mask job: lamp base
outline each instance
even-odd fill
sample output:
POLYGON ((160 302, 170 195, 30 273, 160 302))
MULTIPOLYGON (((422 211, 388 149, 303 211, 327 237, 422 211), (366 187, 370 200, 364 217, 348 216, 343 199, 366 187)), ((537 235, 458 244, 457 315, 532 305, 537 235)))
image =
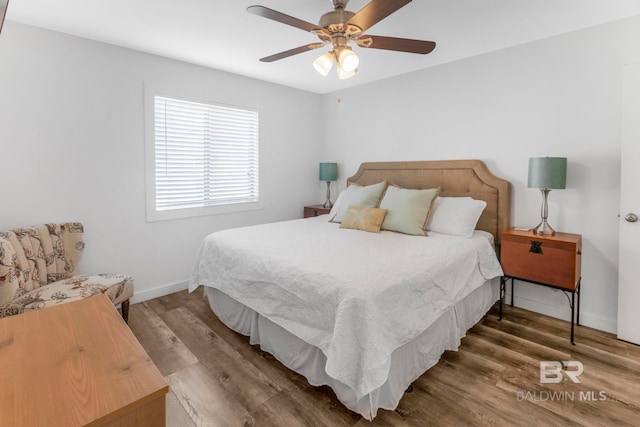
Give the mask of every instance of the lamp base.
POLYGON ((327 199, 325 203, 323 205, 324 208, 331 209, 333 206, 333 204, 330 199, 330 181, 326 181, 327 187, 327 191, 326 195, 327 199))
POLYGON ((532 232, 537 235, 554 235, 557 233, 556 232, 547 222, 545 218, 542 222, 532 229, 532 232))
POLYGON ((550 189, 542 188, 541 191, 543 201, 541 209, 541 223, 532 229, 533 233, 537 235, 555 235, 555 230, 547 223, 548 211, 548 204, 547 200, 550 189))

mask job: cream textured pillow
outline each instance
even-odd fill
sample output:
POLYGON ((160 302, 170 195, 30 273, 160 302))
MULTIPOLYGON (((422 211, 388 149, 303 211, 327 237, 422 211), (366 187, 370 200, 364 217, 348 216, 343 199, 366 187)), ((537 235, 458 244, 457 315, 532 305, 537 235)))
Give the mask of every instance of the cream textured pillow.
POLYGON ((383 209, 359 206, 349 206, 340 227, 341 228, 353 229, 379 233, 384 218, 387 211, 383 209))
POLYGON ((427 235, 425 228, 428 219, 432 204, 438 193, 439 189, 427 189, 423 190, 411 189, 404 189, 393 185, 389 185, 380 204, 380 208, 388 210, 387 214, 382 225, 383 230, 395 231, 412 235, 427 235))
POLYGON ((378 207, 379 201, 382 194, 387 185, 386 181, 384 181, 379 183, 367 186, 361 186, 353 184, 340 193, 335 205, 331 212, 332 216, 330 221, 338 223, 342 222, 347 211, 350 205, 351 206, 378 207))
POLYGON ((486 202, 482 200, 477 200, 470 197, 438 197, 435 201, 427 226, 427 230, 443 234, 466 237, 471 237, 481 215, 486 206, 486 202))

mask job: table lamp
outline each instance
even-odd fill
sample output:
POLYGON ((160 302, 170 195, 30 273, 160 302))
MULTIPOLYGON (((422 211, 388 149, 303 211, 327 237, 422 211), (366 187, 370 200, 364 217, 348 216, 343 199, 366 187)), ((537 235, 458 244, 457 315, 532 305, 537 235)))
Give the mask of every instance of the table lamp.
POLYGON ((541 210, 541 223, 533 229, 534 233, 540 235, 549 234, 554 236, 555 230, 547 223, 548 211, 548 206, 547 202, 548 194, 551 189, 566 189, 566 179, 567 159, 559 157, 540 157, 538 158, 529 158, 528 179, 528 188, 540 188, 543 200, 541 210))
POLYGON ((319 177, 320 181, 325 181, 327 185, 327 198, 325 203, 324 203, 323 207, 328 208, 332 208, 333 204, 330 199, 330 182, 337 180, 337 163, 319 163, 319 177))

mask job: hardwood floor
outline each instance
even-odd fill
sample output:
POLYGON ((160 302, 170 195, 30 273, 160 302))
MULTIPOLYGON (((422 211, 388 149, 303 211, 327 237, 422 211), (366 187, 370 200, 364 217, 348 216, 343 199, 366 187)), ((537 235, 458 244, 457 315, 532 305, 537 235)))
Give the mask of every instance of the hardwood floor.
POLYGON ((167 399, 167 425, 171 427, 203 426, 401 426, 448 425, 599 425, 606 426, 637 425, 640 421, 640 347, 617 340, 613 335, 581 326, 576 328, 576 345, 569 344, 569 323, 520 309, 507 307, 502 321, 497 321, 497 312, 492 311, 467 333, 458 352, 445 352, 439 363, 413 383, 414 391, 405 395, 395 411, 380 410, 374 421, 370 422, 343 407, 328 387, 311 387, 304 378, 287 369, 270 355, 249 344, 248 338, 229 330, 212 314, 201 288, 190 295, 185 291, 130 306, 129 325, 170 385, 171 391, 167 399), (584 370, 575 384, 565 372, 561 383, 540 384, 540 361, 576 361, 583 364, 584 370))

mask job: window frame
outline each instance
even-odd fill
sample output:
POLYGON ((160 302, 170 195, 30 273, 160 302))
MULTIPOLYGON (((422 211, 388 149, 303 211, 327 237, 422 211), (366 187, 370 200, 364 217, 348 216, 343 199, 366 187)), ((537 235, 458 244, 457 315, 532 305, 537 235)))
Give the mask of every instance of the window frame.
MULTIPOLYGON (((232 108, 252 110, 258 112, 258 108, 254 107, 234 105, 177 92, 159 90, 146 82, 144 87, 145 109, 145 179, 146 201, 146 221, 150 222, 181 219, 194 217, 250 211, 263 209, 264 205, 262 196, 263 192, 262 187, 263 180, 262 173, 262 151, 259 137, 258 142, 258 196, 256 202, 230 203, 199 207, 188 207, 175 209, 161 210, 156 210, 156 163, 155 159, 156 153, 155 128, 155 96, 170 98, 182 101, 232 108)), ((258 114, 258 130, 260 127, 260 118, 258 114)))

